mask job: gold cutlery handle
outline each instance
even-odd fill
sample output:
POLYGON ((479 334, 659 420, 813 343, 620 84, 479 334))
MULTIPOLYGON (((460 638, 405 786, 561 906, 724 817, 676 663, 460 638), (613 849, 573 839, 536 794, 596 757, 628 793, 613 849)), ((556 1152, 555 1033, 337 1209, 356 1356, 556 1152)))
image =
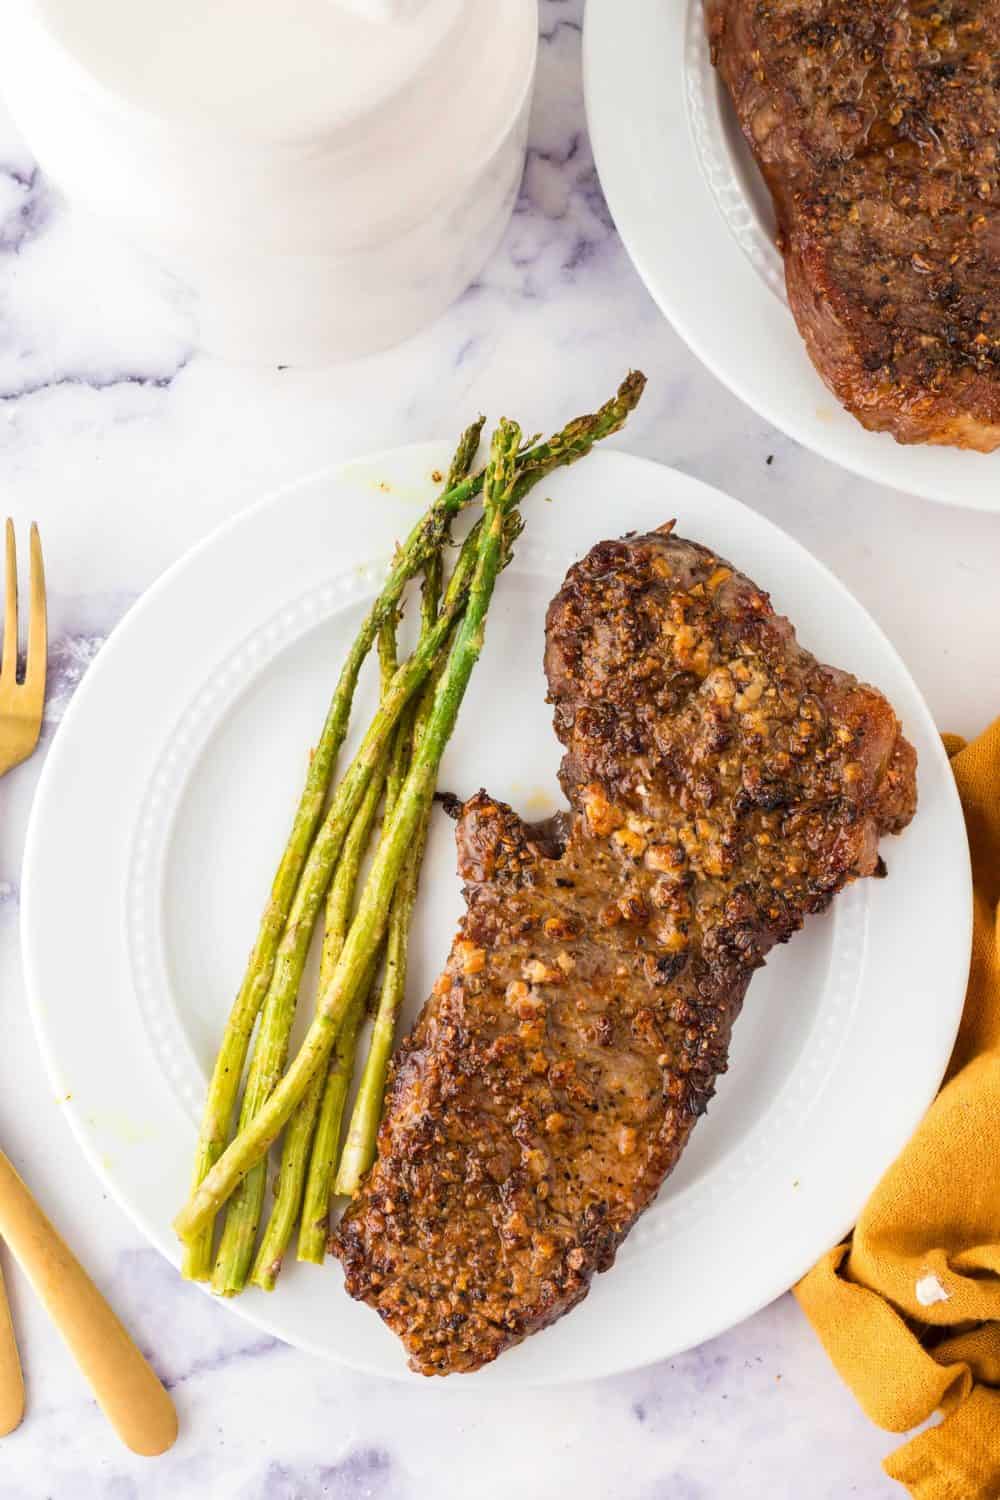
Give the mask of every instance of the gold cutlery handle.
POLYGON ((24 1391, 23 1378, 3 1276, 0 1271, 0 1436, 5 1436, 19 1426, 24 1413, 24 1391))
POLYGON ((153 1457, 169 1448, 177 1436, 177 1417, 172 1401, 122 1324, 39 1207, 7 1158, 0 1152, 0 1232, 69 1347, 107 1417, 124 1443, 136 1453, 153 1457))

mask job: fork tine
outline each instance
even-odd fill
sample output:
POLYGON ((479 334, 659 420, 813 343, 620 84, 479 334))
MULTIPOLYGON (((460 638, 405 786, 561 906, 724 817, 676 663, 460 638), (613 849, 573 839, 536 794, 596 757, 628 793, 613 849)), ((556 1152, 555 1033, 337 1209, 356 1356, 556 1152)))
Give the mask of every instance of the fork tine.
POLYGON ((40 700, 44 699, 47 665, 47 617, 44 563, 39 532, 36 524, 32 523, 30 533, 30 604, 25 686, 33 690, 40 700))
POLYGON ((0 666, 0 678, 13 684, 16 680, 18 649, 18 608, 16 547, 13 520, 8 517, 6 521, 4 629, 0 666))

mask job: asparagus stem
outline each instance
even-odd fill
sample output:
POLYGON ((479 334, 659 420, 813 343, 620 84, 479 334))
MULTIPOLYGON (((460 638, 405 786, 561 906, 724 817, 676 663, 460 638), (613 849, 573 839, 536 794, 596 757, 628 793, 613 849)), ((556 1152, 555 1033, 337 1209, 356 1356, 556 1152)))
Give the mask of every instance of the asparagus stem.
POLYGON ((386 834, 381 843, 341 955, 301 1049, 268 1100, 225 1151, 174 1222, 182 1240, 200 1232, 247 1173, 260 1161, 331 1053, 340 1026, 355 1001, 386 927, 390 900, 406 856, 433 797, 438 766, 484 640, 485 616, 506 551, 506 520, 516 501, 517 462, 520 428, 503 420, 494 435, 486 478, 483 524, 479 534, 476 564, 466 607, 421 738, 386 834))
MULTIPOLYGON (((406 860, 393 898, 386 949, 386 959, 369 1051, 339 1163, 334 1192, 353 1197, 375 1156, 377 1132, 381 1116, 386 1081, 400 1010, 405 996, 408 959, 408 940, 429 824, 428 807, 406 860)), ((407 714, 414 713, 413 746, 423 737, 443 663, 442 659, 425 685, 415 712, 411 706, 407 714)), ((440 586, 439 568, 434 575, 428 567, 422 597, 423 630, 429 629, 435 617, 440 586)), ((412 747, 406 746, 399 758, 398 774, 400 781, 412 747)), ((390 817, 391 807, 387 796, 386 819, 390 817)))
POLYGON ((364 985, 351 1005, 338 1032, 328 1068, 319 1067, 310 1087, 318 1084, 320 1104, 306 1181, 297 1248, 297 1260, 321 1266, 325 1261, 330 1230, 331 1187, 338 1160, 343 1114, 353 1075, 358 1035, 365 1012, 370 983, 364 985))
MULTIPOLYGON (((302 1201, 297 1257, 301 1261, 323 1265, 326 1254, 333 1183, 339 1152, 342 1119, 354 1069, 357 1039, 376 967, 373 961, 367 982, 362 984, 339 1028, 328 1068, 318 1068, 305 1099, 316 1098, 317 1116, 302 1201)), ((320 1002, 332 975, 332 969, 321 975, 320 1002)), ((390 817, 391 769, 386 788, 386 818, 390 817)), ((346 931, 341 936, 341 949, 346 931)))
POLYGON ((385 967, 369 1050, 337 1172, 335 1192, 353 1197, 376 1155, 376 1144, 389 1065, 394 1044, 398 1018, 406 987, 409 930, 418 887, 430 813, 427 807, 407 856, 393 897, 386 948, 385 967))
MULTIPOLYGON (((305 1099, 316 1097, 318 1112, 303 1196, 297 1255, 300 1261, 318 1264, 324 1263, 329 1232, 329 1214, 339 1150, 342 1118, 354 1068, 357 1038, 371 985, 371 979, 360 988, 339 1029, 328 1069, 318 1068, 305 1099)), ((384 823, 386 827, 399 792, 398 755, 395 750, 387 773, 384 823)), ((320 999, 332 976, 332 970, 321 976, 320 999)), ((402 722, 397 731, 397 746, 403 730, 402 722)))
MULTIPOLYGON (((363 982, 363 945, 361 932, 355 945, 349 939, 303 1048, 250 1130, 244 1133, 219 1157, 228 1128, 232 1099, 238 1086, 239 1068, 211 1164, 200 1162, 190 1200, 174 1223, 180 1236, 186 1243, 210 1230, 213 1215, 254 1160, 262 1154, 330 1052, 338 1022, 350 1008, 350 997, 363 982)), ((519 454, 513 500, 517 504, 547 473, 588 453, 595 442, 620 430, 642 395, 645 377, 633 371, 620 386, 616 396, 592 416, 577 419, 548 441, 519 454)), ((456 515, 485 486, 482 472, 462 480, 441 497, 431 517, 425 517, 414 529, 402 554, 412 562, 422 547, 432 556, 456 515)), ((378 861, 367 886, 383 901, 383 912, 391 890, 391 858, 402 855, 406 837, 416 825, 419 814, 404 799, 394 819, 393 831, 401 834, 385 844, 381 870, 378 861)), ((426 765, 416 758, 407 786, 426 776, 426 765)), ((445 685, 453 679, 449 668, 439 686, 431 719, 438 722, 437 704, 445 685)), ((254 1010, 240 1050, 234 1047, 241 1068, 254 1010)), ((217 1069, 225 1081, 228 1066, 221 1054, 217 1069)), ((398 557, 393 576, 404 566, 398 557)), ((449 662, 456 655, 457 638, 449 662)), ((396 593, 391 608, 399 601, 396 593)))
MULTIPOLYGON (((394 616, 406 584, 438 553, 447 537, 452 520, 478 493, 475 479, 466 478, 479 446, 484 420, 482 416, 464 432, 443 494, 412 529, 350 650, 339 679, 309 769, 285 849, 279 863, 241 986, 231 1009, 209 1086, 196 1152, 192 1181, 195 1188, 219 1157, 228 1141, 235 1103, 255 1022, 268 991, 279 943, 326 800, 336 759, 345 737, 358 676, 383 620, 394 616)), ((188 1279, 207 1280, 212 1262, 212 1225, 185 1247, 182 1272, 188 1279)))
MULTIPOLYGON (((314 1082, 286 1129, 273 1207, 254 1264, 251 1280, 265 1290, 273 1290, 302 1204, 303 1188, 324 1084, 320 1074, 314 1082)), ((320 994, 332 975, 348 928, 358 871, 367 846, 385 784, 385 764, 371 780, 345 843, 328 896, 319 985, 320 994)))

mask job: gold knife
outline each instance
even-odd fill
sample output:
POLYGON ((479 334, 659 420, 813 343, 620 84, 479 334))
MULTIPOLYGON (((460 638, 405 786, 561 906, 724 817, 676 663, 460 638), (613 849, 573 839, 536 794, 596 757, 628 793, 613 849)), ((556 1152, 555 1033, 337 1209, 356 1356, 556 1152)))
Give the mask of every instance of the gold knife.
POLYGON ((173 1445, 178 1429, 176 1412, 170 1397, 118 1318, 42 1211, 7 1158, 0 1151, 0 1233, 65 1340, 109 1421, 125 1444, 137 1454, 155 1456, 173 1445))

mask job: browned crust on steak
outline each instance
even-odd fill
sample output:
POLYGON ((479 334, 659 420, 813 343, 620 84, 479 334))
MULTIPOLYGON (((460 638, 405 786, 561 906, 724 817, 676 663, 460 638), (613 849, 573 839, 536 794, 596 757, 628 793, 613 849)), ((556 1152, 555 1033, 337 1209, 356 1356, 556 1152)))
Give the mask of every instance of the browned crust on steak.
POLYGON ((571 572, 548 612, 546 664, 557 732, 566 749, 560 777, 571 807, 558 852, 551 828, 536 831, 482 791, 465 806, 457 834, 467 910, 443 974, 395 1062, 374 1169, 333 1237, 351 1295, 368 1301, 406 1344, 412 1368, 430 1375, 473 1370, 576 1305, 671 1171, 726 1064, 730 1031, 754 969, 847 882, 878 870, 877 838, 906 825, 915 807, 915 757, 884 697, 803 651, 763 591, 699 545, 661 533, 597 545, 571 572))
POLYGON ((775 204, 790 305, 814 365, 843 405, 868 429, 890 432, 901 443, 922 442, 991 451, 1000 443, 1000 166, 1000 8, 972 0, 705 0, 711 51, 775 204))

